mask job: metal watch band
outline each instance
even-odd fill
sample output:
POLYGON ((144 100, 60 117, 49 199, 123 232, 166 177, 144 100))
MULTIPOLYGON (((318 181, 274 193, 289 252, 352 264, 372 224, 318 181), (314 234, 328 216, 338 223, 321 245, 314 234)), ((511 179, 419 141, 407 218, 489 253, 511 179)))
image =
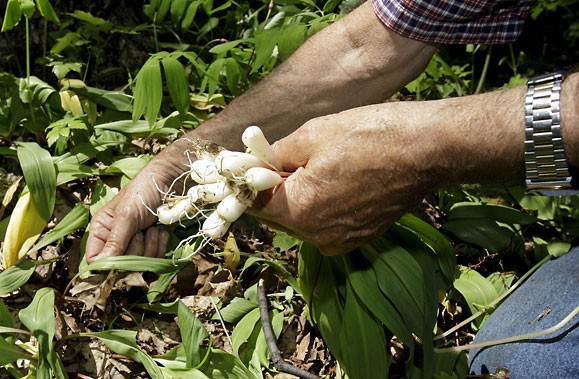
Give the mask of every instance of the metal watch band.
POLYGON ((571 188, 571 176, 568 168, 561 134, 560 119, 560 95, 564 75, 560 72, 529 79, 527 93, 525 101, 525 148, 526 182, 527 189, 534 190, 559 190, 571 188))

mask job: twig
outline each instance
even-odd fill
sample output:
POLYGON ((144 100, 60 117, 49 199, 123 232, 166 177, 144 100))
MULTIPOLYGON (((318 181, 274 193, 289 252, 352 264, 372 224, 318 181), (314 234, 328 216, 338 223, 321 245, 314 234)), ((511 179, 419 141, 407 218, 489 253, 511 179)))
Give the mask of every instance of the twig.
POLYGON ((263 279, 260 279, 258 285, 257 290, 260 314, 264 335, 270 352, 270 358, 273 363, 275 368, 280 371, 297 376, 304 379, 321 379, 318 376, 288 363, 284 360, 280 351, 277 345, 275 336, 273 332, 268 312, 268 304, 263 283, 263 279))

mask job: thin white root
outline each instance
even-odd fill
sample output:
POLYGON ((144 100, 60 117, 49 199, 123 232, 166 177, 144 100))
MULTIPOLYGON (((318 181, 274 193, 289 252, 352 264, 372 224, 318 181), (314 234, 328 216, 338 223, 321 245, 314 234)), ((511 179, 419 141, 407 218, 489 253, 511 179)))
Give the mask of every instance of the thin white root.
POLYGON ((242 141, 247 148, 247 152, 255 156, 276 170, 281 171, 282 167, 281 163, 276 159, 272 148, 261 130, 258 126, 251 126, 246 129, 242 135, 242 141))

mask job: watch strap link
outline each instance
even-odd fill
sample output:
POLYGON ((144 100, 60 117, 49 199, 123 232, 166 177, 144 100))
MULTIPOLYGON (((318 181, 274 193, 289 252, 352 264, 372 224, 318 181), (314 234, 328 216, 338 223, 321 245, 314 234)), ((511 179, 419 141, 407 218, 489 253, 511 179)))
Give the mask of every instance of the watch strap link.
POLYGON ((571 188, 571 177, 567 163, 561 132, 560 119, 560 97, 562 84, 564 77, 562 73, 555 73, 534 78, 529 80, 527 93, 525 101, 525 153, 526 187, 531 190, 558 190, 571 188))

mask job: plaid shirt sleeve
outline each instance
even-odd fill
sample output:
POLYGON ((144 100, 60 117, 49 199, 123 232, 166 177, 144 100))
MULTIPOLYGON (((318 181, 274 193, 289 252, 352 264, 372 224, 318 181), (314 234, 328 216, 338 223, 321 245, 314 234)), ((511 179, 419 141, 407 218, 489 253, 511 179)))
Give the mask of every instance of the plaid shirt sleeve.
POLYGON ((376 14, 386 26, 395 32, 405 37, 422 41, 444 44, 490 43, 507 43, 516 40, 522 32, 524 22, 535 0, 387 0, 371 0, 376 14))

